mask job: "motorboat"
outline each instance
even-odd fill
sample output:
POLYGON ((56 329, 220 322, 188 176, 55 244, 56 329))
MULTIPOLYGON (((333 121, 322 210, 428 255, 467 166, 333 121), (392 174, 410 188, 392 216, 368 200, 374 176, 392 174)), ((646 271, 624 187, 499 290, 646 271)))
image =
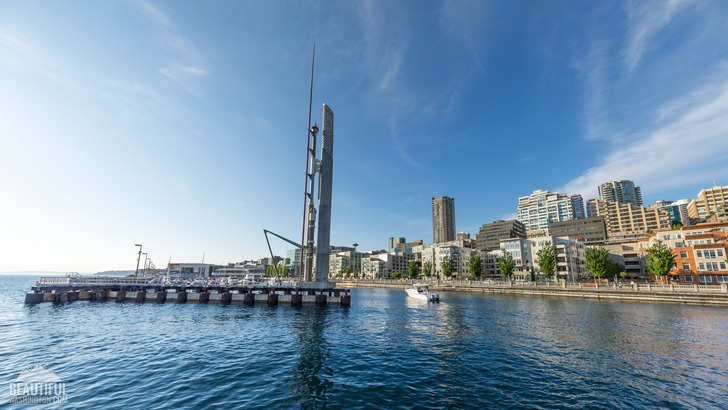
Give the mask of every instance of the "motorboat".
POLYGON ((425 300, 429 302, 440 302, 440 297, 438 293, 433 293, 429 291, 429 286, 426 284, 417 283, 412 285, 412 287, 406 289, 408 296, 416 299, 425 300))

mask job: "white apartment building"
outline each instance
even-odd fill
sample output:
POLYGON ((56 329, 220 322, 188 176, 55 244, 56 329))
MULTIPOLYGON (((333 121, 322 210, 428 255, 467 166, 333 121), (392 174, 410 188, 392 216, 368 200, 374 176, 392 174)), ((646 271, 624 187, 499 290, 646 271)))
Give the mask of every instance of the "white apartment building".
MULTIPOLYGON (((524 225, 527 231, 542 229, 548 229, 549 223, 564 221, 575 219, 574 209, 575 210, 574 202, 570 196, 543 190, 536 190, 531 195, 520 197, 518 203, 517 219, 524 225)), ((577 196, 576 202, 581 202, 581 196, 577 196)), ((583 202, 581 205, 583 210, 583 202)))

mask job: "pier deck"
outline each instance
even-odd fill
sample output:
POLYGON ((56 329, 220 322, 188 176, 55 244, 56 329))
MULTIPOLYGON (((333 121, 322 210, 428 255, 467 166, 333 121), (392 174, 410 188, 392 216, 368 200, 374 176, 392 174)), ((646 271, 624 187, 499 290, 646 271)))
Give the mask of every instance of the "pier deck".
POLYGON ((351 300, 349 289, 336 287, 332 284, 326 284, 307 282, 291 282, 279 285, 186 284, 169 284, 153 283, 135 278, 102 278, 44 277, 31 287, 32 291, 26 294, 25 303, 30 304, 45 302, 65 303, 80 300, 114 300, 118 302, 131 301, 138 303, 201 303, 218 302, 224 305, 235 303, 250 305, 261 303, 272 305, 283 303, 298 305, 306 303, 314 303, 319 305, 336 304, 343 306, 350 306, 351 300))

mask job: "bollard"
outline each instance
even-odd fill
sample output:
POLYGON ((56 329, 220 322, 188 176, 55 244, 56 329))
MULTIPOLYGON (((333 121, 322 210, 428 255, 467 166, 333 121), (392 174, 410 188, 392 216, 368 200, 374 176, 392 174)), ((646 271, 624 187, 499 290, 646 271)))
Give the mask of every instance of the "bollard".
POLYGON ((294 306, 301 306, 303 297, 301 294, 293 294, 295 295, 291 295, 291 304, 294 306))
POLYGON ((201 292, 199 296, 199 303, 206 304, 209 302, 210 297, 210 293, 205 291, 206 292, 201 292))
POLYGON ((272 293, 268 295, 267 302, 269 306, 273 306, 278 304, 278 294, 272 293))
POLYGON ((138 303, 142 304, 145 303, 146 299, 146 290, 141 290, 137 292, 135 302, 138 303))
POLYGON ((25 299, 25 303, 28 304, 32 304, 39 303, 43 302, 43 293, 27 293, 25 299))
POLYGON ((160 291, 156 293, 155 301, 159 304, 162 304, 166 302, 166 297, 167 295, 165 291, 160 291))
POLYGON ((181 291, 177 292, 177 303, 179 304, 183 304, 187 302, 187 292, 185 291, 181 291))
POLYGON ((224 305, 230 305, 232 300, 232 294, 228 292, 221 294, 221 304, 224 305))
POLYGON ((255 301, 255 294, 248 292, 243 295, 243 303, 248 306, 253 306, 255 301))
POLYGON ((320 295, 316 295, 316 302, 314 302, 318 305, 326 305, 327 301, 327 295, 323 294, 318 294, 320 295))
POLYGON ((107 294, 106 290, 99 290, 94 292, 92 300, 97 301, 104 301, 106 298, 106 294, 107 294))
POLYGON ((342 295, 340 298, 340 302, 341 306, 343 306, 347 307, 351 306, 351 297, 348 293, 347 295, 342 295))
POLYGON ((117 303, 123 302, 126 296, 126 291, 124 290, 119 290, 117 293, 116 297, 115 299, 117 303))

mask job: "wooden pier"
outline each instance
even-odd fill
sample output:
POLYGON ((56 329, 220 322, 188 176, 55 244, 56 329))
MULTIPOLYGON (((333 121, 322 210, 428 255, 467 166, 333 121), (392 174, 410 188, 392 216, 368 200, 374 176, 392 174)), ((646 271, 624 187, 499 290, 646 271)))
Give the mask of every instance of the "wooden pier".
POLYGON ((269 305, 289 304, 295 306, 306 304, 351 306, 351 298, 349 289, 335 287, 330 285, 312 282, 296 282, 278 285, 174 284, 151 283, 137 278, 103 278, 43 277, 31 288, 32 292, 26 293, 25 304, 32 304, 45 302, 66 303, 82 300, 97 301, 114 300, 118 302, 151 303, 219 303, 223 305, 237 304, 250 306, 258 304, 269 305))

